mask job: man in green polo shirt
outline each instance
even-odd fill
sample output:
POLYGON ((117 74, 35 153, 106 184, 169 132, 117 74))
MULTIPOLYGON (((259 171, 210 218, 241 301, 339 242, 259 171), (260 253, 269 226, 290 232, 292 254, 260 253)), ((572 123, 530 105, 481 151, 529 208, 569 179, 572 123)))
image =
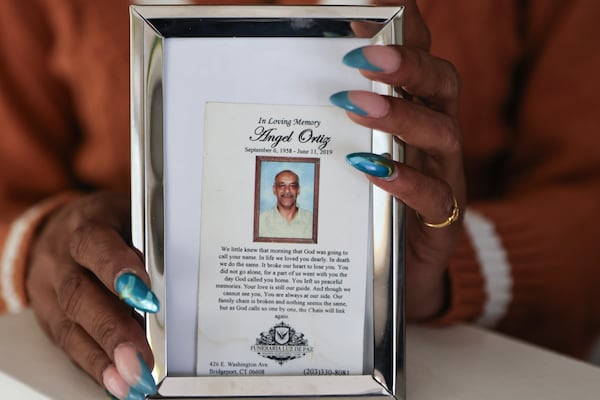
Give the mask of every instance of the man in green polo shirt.
POLYGON ((298 175, 290 170, 285 170, 278 173, 275 177, 273 187, 273 193, 277 199, 277 205, 273 208, 265 211, 260 214, 259 225, 259 237, 301 239, 308 239, 312 238, 313 228, 313 217, 312 212, 298 207, 296 203, 298 195, 300 194, 300 185, 298 175))

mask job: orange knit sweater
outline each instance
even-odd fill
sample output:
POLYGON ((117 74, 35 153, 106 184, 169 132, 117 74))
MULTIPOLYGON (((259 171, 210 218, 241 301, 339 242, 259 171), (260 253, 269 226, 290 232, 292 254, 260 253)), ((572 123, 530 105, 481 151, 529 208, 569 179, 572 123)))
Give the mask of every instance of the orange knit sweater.
MULTIPOLYGON (((475 321, 529 341, 576 356, 584 356, 600 331, 600 245, 600 100, 600 53, 598 49, 600 2, 593 0, 478 1, 466 0, 445 1, 425 0, 418 2, 433 34, 433 53, 453 61, 462 76, 461 118, 470 201, 465 220, 465 234, 450 265, 451 307, 437 322, 475 321)), ((38 223, 50 212, 78 192, 98 189, 129 190, 129 51, 128 0, 32 0, 0 2, 0 312, 17 311, 27 305, 24 280, 27 252, 38 223)))

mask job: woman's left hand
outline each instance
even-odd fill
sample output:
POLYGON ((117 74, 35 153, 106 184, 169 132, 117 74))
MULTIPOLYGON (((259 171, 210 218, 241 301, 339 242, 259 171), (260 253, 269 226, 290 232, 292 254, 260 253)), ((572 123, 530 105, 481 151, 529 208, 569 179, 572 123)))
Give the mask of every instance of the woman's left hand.
POLYGON ((461 233, 461 221, 466 201, 466 193, 462 157, 462 134, 457 117, 460 83, 457 71, 450 62, 428 54, 429 35, 414 1, 398 1, 406 6, 407 23, 406 42, 403 46, 368 46, 348 53, 343 61, 348 65, 359 69, 366 78, 388 84, 409 95, 402 98, 383 96, 369 92, 353 91, 336 93, 331 99, 334 104, 348 110, 348 115, 354 122, 367 127, 389 133, 406 144, 406 163, 394 162, 386 157, 364 153, 349 155, 348 161, 358 169, 366 173, 371 182, 394 196, 406 205, 406 314, 410 320, 427 320, 443 312, 448 294, 446 274, 448 265, 461 233))

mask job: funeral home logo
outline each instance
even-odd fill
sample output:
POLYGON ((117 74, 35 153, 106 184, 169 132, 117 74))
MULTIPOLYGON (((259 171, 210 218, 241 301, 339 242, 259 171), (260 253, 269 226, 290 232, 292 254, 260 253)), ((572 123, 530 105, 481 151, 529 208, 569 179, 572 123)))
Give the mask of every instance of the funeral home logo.
POLYGON ((289 325, 284 322, 280 323, 270 328, 269 331, 261 333, 259 338, 256 339, 256 344, 250 347, 254 351, 261 356, 278 362, 280 365, 287 361, 302 357, 307 354, 312 352, 313 348, 308 345, 308 340, 304 338, 304 334, 297 331, 289 325))

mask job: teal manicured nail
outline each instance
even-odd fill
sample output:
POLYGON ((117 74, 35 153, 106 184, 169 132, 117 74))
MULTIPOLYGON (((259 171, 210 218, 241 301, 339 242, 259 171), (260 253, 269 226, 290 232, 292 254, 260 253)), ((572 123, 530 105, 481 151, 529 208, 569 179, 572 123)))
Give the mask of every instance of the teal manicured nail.
POLYGON ((379 178, 388 178, 394 173, 395 167, 393 161, 383 156, 371 153, 351 153, 346 156, 348 163, 360 171, 379 178))
POLYGON ((118 277, 115 283, 115 288, 120 298, 133 307, 144 312, 155 313, 159 310, 159 302, 156 296, 139 277, 131 273, 124 273, 118 277))
POLYGON ((330 96, 330 102, 335 105, 346 110, 362 116, 367 116, 368 114, 367 112, 353 103, 349 98, 349 91, 341 91, 330 96))
POLYGON ((384 70, 370 63, 365 56, 363 48, 358 48, 351 51, 344 56, 342 61, 346 65, 350 67, 366 70, 377 72, 383 72, 384 70))
POLYGON ((130 388, 130 390, 125 400, 145 400, 146 396, 142 393, 138 391, 133 388, 130 388))
MULTIPOLYGON (((130 388, 130 390, 127 396, 124 400, 145 400, 145 395, 139 392, 132 388, 130 388)), ((109 399, 114 400, 119 400, 118 398, 113 395, 107 390, 105 390, 105 392, 109 398, 109 399)))
MULTIPOLYGON (((150 370, 144 361, 141 354, 132 343, 121 343, 114 349, 114 359, 116 368, 118 372, 123 379, 129 386, 130 395, 135 397, 138 393, 147 394, 154 394, 157 390, 157 386, 151 374, 150 370)), ((122 397, 124 394, 119 393, 122 397)))
POLYGON ((142 356, 138 352, 137 357, 140 364, 140 376, 139 381, 137 385, 132 387, 131 389, 141 393, 154 394, 157 392, 157 387, 149 369, 143 360, 142 356))

